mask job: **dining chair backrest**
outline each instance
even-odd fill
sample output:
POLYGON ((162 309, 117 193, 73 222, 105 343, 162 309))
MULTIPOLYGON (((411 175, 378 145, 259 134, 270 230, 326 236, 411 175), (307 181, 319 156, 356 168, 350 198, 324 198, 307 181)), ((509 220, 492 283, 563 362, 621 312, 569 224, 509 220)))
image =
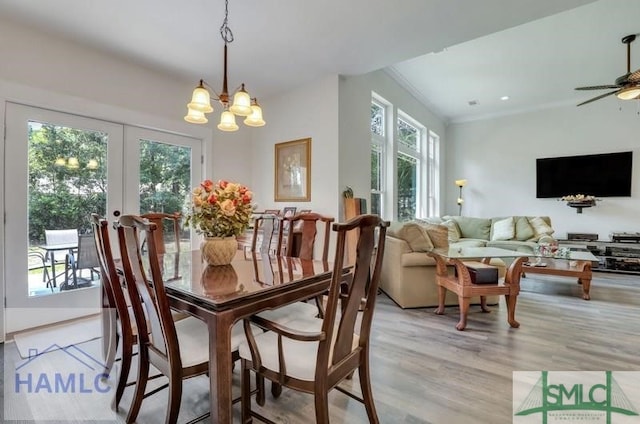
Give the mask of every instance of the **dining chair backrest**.
POLYGON ((126 283, 138 328, 138 335, 141 344, 146 343, 151 354, 157 357, 160 361, 180 369, 182 368, 175 327, 165 289, 161 270, 158 258, 157 244, 154 239, 158 226, 154 223, 134 215, 122 215, 116 224, 122 261, 122 265, 126 283), (151 278, 147 279, 143 265, 143 259, 139 242, 140 235, 144 235, 149 242, 147 243, 148 251, 147 260, 151 278))
MULTIPOLYGON (((180 253, 180 237, 181 229, 180 224, 182 215, 178 212, 172 214, 156 212, 148 212, 139 216, 156 224, 155 237, 157 253, 162 254, 166 253, 165 234, 164 227, 165 221, 169 221, 173 228, 175 251, 180 253)), ((145 237, 145 243, 147 243, 145 237)))
POLYGON ((263 214, 254 220, 254 227, 251 247, 251 251, 263 254, 267 254, 278 248, 277 239, 277 233, 278 223, 280 219, 279 217, 273 214, 263 214))
POLYGON ((298 257, 310 260, 314 258, 314 249, 318 231, 317 228, 319 222, 324 224, 322 255, 322 260, 327 262, 331 229, 334 218, 311 212, 312 213, 301 213, 291 217, 284 218, 285 224, 280 226, 279 231, 279 237, 286 245, 286 255, 298 257), (299 242, 296 241, 296 233, 299 233, 299 242), (296 250, 295 244, 299 245, 296 250))
POLYGON ((105 372, 109 374, 114 363, 119 341, 121 344, 120 348, 121 354, 121 371, 119 376, 115 393, 114 405, 117 409, 125 389, 133 355, 133 347, 135 343, 132 319, 128 307, 127 301, 116 266, 110 241, 108 222, 96 214, 91 214, 91 223, 93 231, 92 236, 99 265, 104 297, 102 306, 103 328, 102 342, 105 359, 105 372), (120 329, 120 338, 118 334, 118 324, 120 329))
MULTIPOLYGON (((319 343, 316 370, 329 370, 327 375, 331 375, 334 365, 349 362, 348 357, 358 356, 362 348, 368 349, 368 345, 384 253, 386 229, 389 225, 389 221, 383 221, 378 215, 360 215, 344 223, 333 224, 333 231, 337 232, 337 242, 331 283, 323 320, 322 329, 327 337, 319 343), (354 229, 360 230, 357 242, 357 258, 353 267, 352 278, 344 291, 343 266, 347 232, 354 229), (363 311, 359 330, 356 327, 359 311, 363 311), (353 342, 355 332, 359 337, 357 347, 353 342), (341 312, 337 312, 340 306, 341 312)), ((328 376, 328 382, 333 379, 328 376)))

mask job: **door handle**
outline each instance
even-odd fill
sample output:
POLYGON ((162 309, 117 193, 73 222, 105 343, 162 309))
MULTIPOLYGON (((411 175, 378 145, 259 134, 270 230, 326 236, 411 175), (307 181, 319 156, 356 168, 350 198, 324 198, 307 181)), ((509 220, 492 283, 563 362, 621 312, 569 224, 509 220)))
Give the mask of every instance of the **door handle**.
POLYGON ((119 217, 121 214, 122 213, 118 210, 115 210, 113 213, 113 214, 115 217, 119 217))

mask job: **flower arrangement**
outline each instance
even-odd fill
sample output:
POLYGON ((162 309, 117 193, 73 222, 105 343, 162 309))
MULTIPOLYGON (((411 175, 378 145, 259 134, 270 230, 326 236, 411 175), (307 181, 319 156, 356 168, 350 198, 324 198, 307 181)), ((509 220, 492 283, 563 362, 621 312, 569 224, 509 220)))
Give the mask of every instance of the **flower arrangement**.
POLYGON ((207 179, 192 191, 192 204, 191 211, 186 217, 185 226, 192 226, 198 234, 202 234, 206 237, 224 237, 237 236, 245 232, 249 225, 254 207, 251 202, 253 194, 246 186, 236 183, 220 180, 215 183, 207 179))

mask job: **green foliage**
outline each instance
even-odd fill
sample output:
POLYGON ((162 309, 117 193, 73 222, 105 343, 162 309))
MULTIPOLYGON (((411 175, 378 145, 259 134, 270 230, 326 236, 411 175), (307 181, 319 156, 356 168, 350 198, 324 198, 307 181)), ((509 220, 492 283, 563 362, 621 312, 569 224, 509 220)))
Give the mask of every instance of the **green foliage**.
MULTIPOLYGON (((29 240, 31 245, 44 244, 44 229, 67 229, 76 228, 81 232, 89 232, 91 227, 89 219, 91 212, 106 217, 107 183, 107 134, 101 132, 30 122, 28 156, 29 160, 28 193, 29 240), (78 168, 70 166, 69 158, 78 159, 78 168), (97 167, 92 170, 91 160, 97 161, 97 167)), ((170 213, 182 211, 190 190, 190 149, 149 141, 140 141, 140 212, 163 212, 170 213)))

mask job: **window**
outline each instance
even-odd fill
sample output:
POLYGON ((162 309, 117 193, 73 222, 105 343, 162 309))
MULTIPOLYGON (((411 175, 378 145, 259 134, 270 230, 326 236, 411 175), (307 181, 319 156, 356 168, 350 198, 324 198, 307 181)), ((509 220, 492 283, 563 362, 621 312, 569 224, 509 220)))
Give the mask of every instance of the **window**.
POLYGON ((397 128, 396 188, 397 202, 397 218, 400 222, 415 219, 419 210, 419 193, 422 193, 422 183, 425 166, 421 154, 424 150, 422 137, 424 130, 413 120, 399 110, 396 124, 397 128))
POLYGON ((386 118, 386 106, 381 99, 373 99, 371 106, 371 131, 372 135, 371 146, 371 213, 382 216, 383 212, 385 185, 385 173, 384 173, 386 134, 385 128, 386 118))
POLYGON ((371 107, 371 212, 401 221, 409 221, 417 217, 434 216, 439 215, 439 136, 411 117, 373 93, 371 107), (385 215, 385 205, 390 209, 385 215))

